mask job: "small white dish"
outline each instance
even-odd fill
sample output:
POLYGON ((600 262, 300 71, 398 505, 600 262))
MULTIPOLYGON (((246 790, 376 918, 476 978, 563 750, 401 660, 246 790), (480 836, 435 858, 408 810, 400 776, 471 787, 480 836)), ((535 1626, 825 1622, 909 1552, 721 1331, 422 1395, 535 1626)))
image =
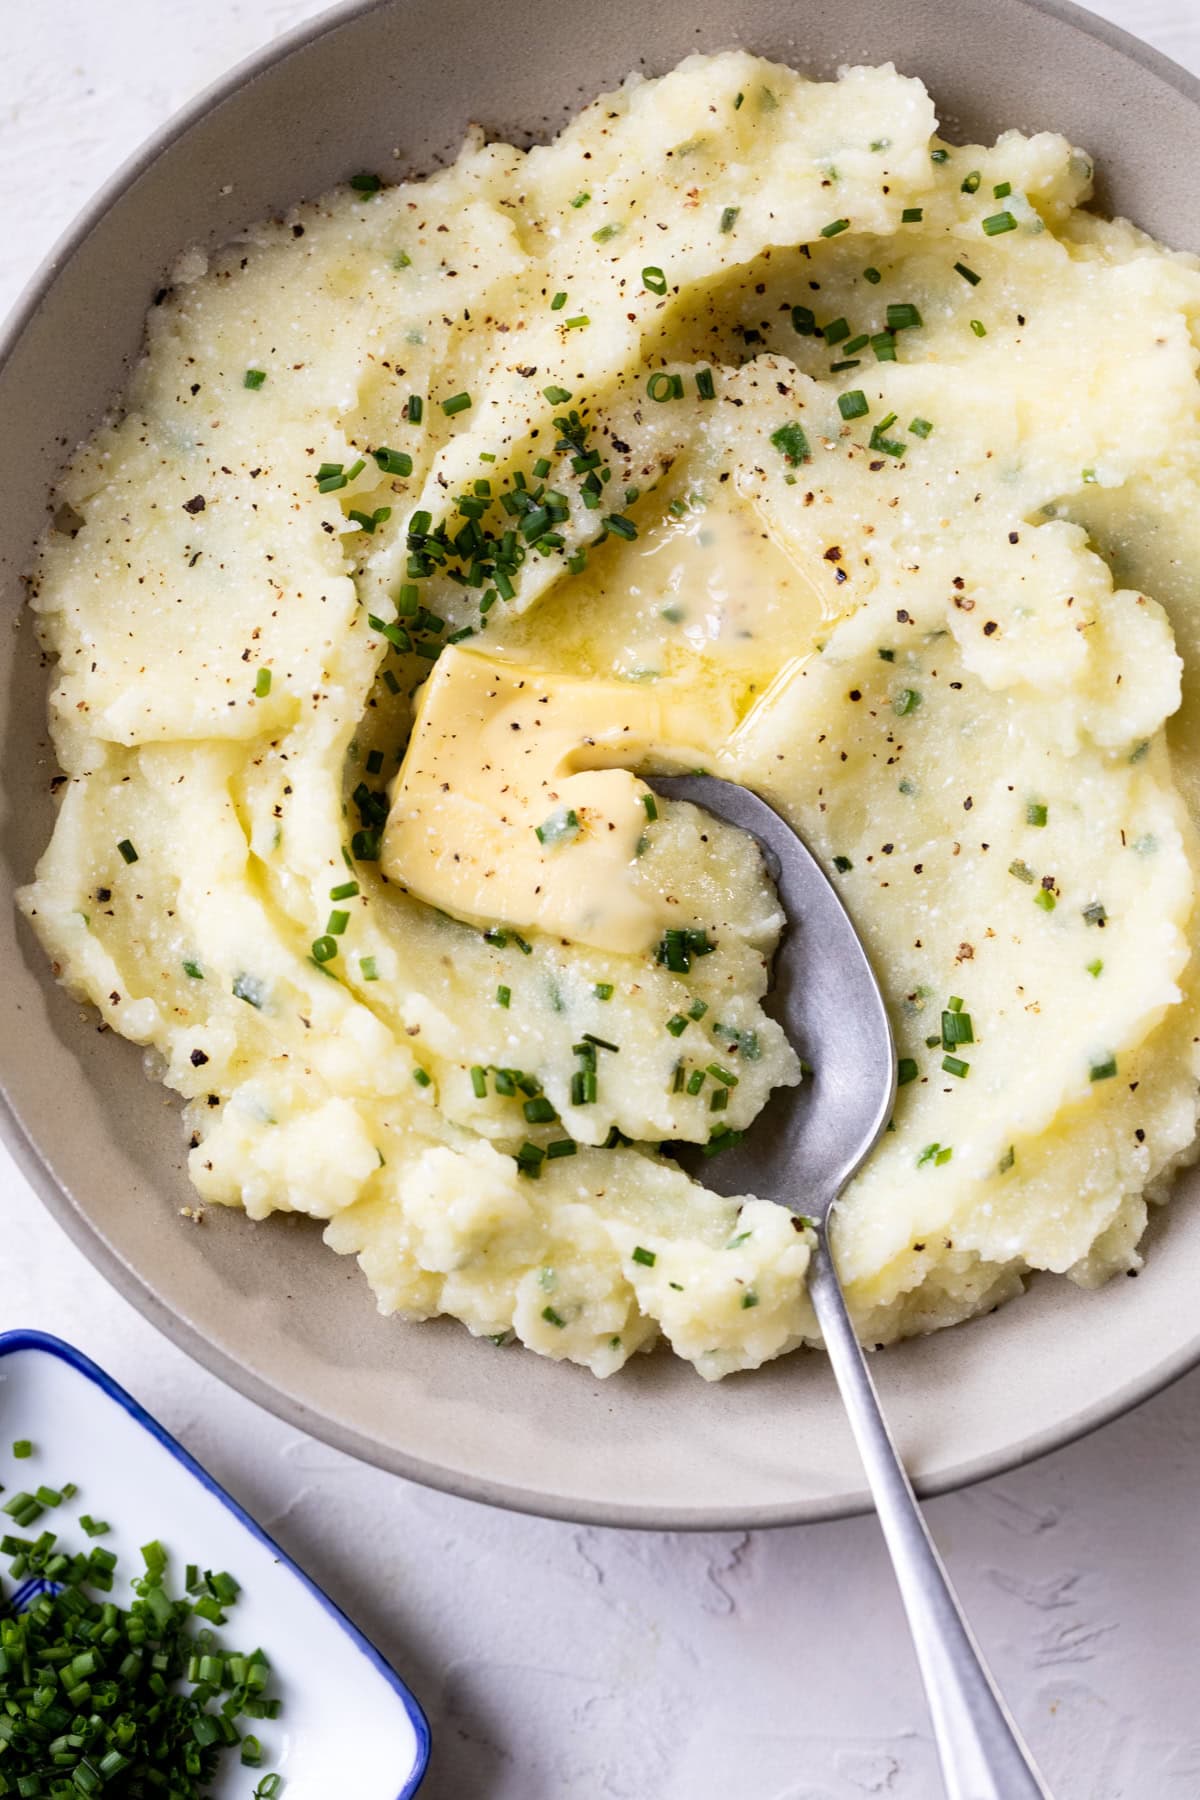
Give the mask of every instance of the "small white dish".
POLYGON ((33 1331, 0 1332, 0 1480, 8 1491, 76 1482, 78 1495, 40 1520, 37 1527, 57 1530, 68 1548, 87 1548, 90 1542, 77 1523, 81 1511, 110 1522, 113 1530, 99 1541, 118 1555, 117 1587, 143 1569, 140 1545, 158 1538, 171 1554, 175 1589, 180 1592, 185 1562, 232 1572, 243 1588, 222 1635, 240 1647, 263 1647, 272 1663, 272 1689, 284 1702, 279 1719, 253 1725, 266 1751, 261 1770, 244 1769, 234 1756, 212 1790, 212 1800, 248 1800, 262 1774, 274 1769, 284 1777, 283 1800, 409 1800, 421 1784, 431 1751, 428 1724, 414 1696, 349 1620, 161 1425, 87 1357, 60 1339, 33 1331), (31 1439, 36 1451, 28 1461, 13 1458, 12 1443, 31 1439))

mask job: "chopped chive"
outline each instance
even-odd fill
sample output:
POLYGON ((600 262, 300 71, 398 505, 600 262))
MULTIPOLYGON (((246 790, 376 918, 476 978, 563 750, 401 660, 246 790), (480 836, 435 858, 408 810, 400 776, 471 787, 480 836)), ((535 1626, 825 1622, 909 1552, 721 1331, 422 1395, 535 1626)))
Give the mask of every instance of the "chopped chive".
POLYGON ((919 416, 911 420, 908 427, 911 434, 921 439, 927 439, 932 433, 934 429, 933 423, 919 416))
POLYGON ((873 285, 878 285, 882 280, 882 276, 879 270, 873 266, 869 266, 863 270, 863 275, 866 280, 873 285))
POLYGON ((576 195, 569 203, 572 208, 579 209, 589 201, 591 197, 590 193, 583 191, 576 195))
POLYGON ((592 238, 595 243, 602 244, 610 240, 621 232, 624 228, 620 222, 608 222, 592 233, 592 238))
POLYGON ((441 404, 442 411, 446 416, 451 417, 470 408, 473 403, 469 392, 463 391, 445 400, 441 404))
POLYGON ((406 477, 412 473, 413 459, 408 453, 384 446, 372 451, 373 458, 380 469, 385 473, 402 477, 406 477))
POLYGON ((902 1058, 898 1060, 897 1071, 897 1086, 904 1086, 917 1078, 919 1072, 917 1062, 910 1058, 902 1058))
POLYGON ((311 947, 311 953, 314 961, 320 964, 324 964, 334 959, 338 954, 338 945, 334 936, 326 934, 314 940, 311 947))
POLYGON ((550 303, 551 310, 557 311, 562 310, 566 303, 568 296, 565 291, 558 291, 553 297, 550 303))
POLYGON ((370 196, 378 193, 383 185, 381 179, 376 173, 364 172, 351 177, 349 185, 358 192, 364 195, 370 196))
POLYGON ((689 1021, 683 1014, 676 1014, 666 1022, 666 1029, 672 1036, 679 1037, 686 1029, 689 1021))
POLYGON ((746 1310, 753 1309, 759 1305, 759 1296, 752 1290, 748 1290, 742 1295, 741 1302, 741 1309, 746 1310))
POLYGON ((608 982, 593 983, 593 993, 598 1000, 607 1001, 611 999, 614 991, 613 984, 608 982))
POLYGON ((922 696, 919 691, 909 688, 902 688, 893 697, 893 709, 897 716, 903 717, 911 714, 917 710, 922 702, 922 696))
POLYGON ((565 326, 570 329, 575 329, 587 327, 590 323, 590 318, 586 315, 579 315, 566 319, 565 326))
POLYGON ((642 269, 641 273, 643 284, 648 290, 660 296, 665 294, 667 290, 667 282, 664 271, 659 267, 650 265, 642 269))
POLYGON ((823 238, 832 238, 849 229, 850 221, 846 218, 841 218, 833 221, 821 228, 819 235, 823 238))
POLYGON ((641 1246, 635 1246, 632 1252, 632 1261, 642 1266, 651 1267, 655 1266, 657 1259, 656 1253, 641 1246))
POLYGON ((922 317, 916 305, 911 303, 895 303, 887 305, 886 320, 888 329, 892 331, 920 327, 923 323, 922 317))
POLYGON ((564 404, 572 398, 571 391, 557 385, 550 385, 543 389, 544 397, 553 405, 564 404))
POLYGON ((17 1460, 29 1459, 33 1453, 33 1445, 30 1439, 17 1439, 12 1444, 12 1454, 17 1460))
POLYGON ((375 955, 365 955, 360 957, 360 966, 361 978, 365 981, 374 981, 379 979, 375 955))
POLYGON ((896 361, 896 348, 894 334, 885 331, 873 335, 870 341, 876 360, 881 362, 896 361))
POLYGON ((127 865, 131 865, 139 860, 138 853, 130 839, 126 838, 118 842, 117 849, 127 865))
POLYGON ((1029 802, 1026 806, 1025 813, 1026 821, 1030 826, 1041 827, 1046 826, 1048 821, 1048 807, 1043 803, 1029 802))
POLYGON ((507 986, 502 984, 497 987, 496 994, 496 1002, 501 1008, 506 1009, 510 1008, 511 998, 511 989, 507 986))
POLYGON ((853 868, 853 864, 851 860, 843 855, 835 855, 833 859, 834 868, 841 873, 850 872, 853 868))
POLYGON ((424 404, 422 396, 414 393, 409 395, 406 405, 407 420, 411 423, 421 423, 423 416, 423 408, 424 404))
POLYGON ((254 695, 260 698, 268 696, 271 690, 272 680, 272 670, 268 667, 261 667, 257 673, 254 686, 254 695))
POLYGON ((416 1066, 413 1071, 413 1079, 420 1086, 424 1088, 431 1086, 432 1078, 426 1070, 420 1066, 416 1066))
POLYGON ((659 370, 650 375, 647 382, 647 393, 652 400, 662 403, 672 399, 682 398, 684 393, 682 376, 659 370))
POLYGON ((943 1056, 941 1067, 944 1071, 959 1078, 964 1078, 968 1075, 970 1066, 967 1062, 950 1055, 943 1056))
POLYGON ((560 809, 534 828, 537 839, 542 845, 552 845, 574 838, 580 830, 580 823, 578 815, 574 809, 560 809))
POLYGON ((358 881, 351 880, 334 886, 330 889, 329 896, 330 900, 339 900, 357 897, 361 891, 358 881))
POLYGON ((548 1323, 560 1329, 565 1327, 566 1321, 555 1309, 548 1305, 542 1311, 541 1317, 548 1323))
POLYGON ((1010 196, 1012 192, 1012 187, 1011 182, 1005 181, 993 186, 993 197, 998 200, 1006 198, 1010 196))
POLYGON ((726 234, 732 231, 739 215, 741 208, 736 206, 726 206, 721 213, 719 228, 721 233, 726 234))
POLYGON ((855 389, 838 396, 838 408, 843 419, 849 421, 866 415, 870 409, 864 391, 855 389))
POLYGON ((199 980, 204 979, 203 971, 200 965, 192 959, 183 959, 182 966, 189 978, 199 980))
POLYGON ((578 1147, 575 1141, 571 1139, 561 1139, 550 1142, 546 1147, 546 1159, 556 1159, 577 1154, 578 1147))
POLYGON ((1040 888, 1033 898, 1035 905, 1047 912, 1053 911, 1056 906, 1056 899, 1054 894, 1050 889, 1040 888))
POLYGON ((833 346, 850 337, 850 327, 846 318, 842 316, 828 323, 823 329, 822 334, 827 345, 833 346))
POLYGON ((1103 961, 1100 959, 1096 959, 1085 965, 1087 973, 1094 978, 1098 978, 1103 969, 1103 961))
POLYGON ((1117 1076, 1117 1065, 1116 1058, 1110 1055, 1102 1061, 1091 1065, 1089 1071, 1089 1078, 1093 1082, 1109 1079, 1117 1076))
POLYGON ((638 534, 637 528, 634 522, 622 514, 612 514, 606 516, 603 522, 609 531, 628 541, 635 540, 638 534))
POLYGON ((801 305, 794 305, 791 309, 791 319, 793 327, 799 336, 812 336, 817 334, 816 318, 814 312, 808 307, 801 305))
POLYGON ((659 816, 655 797, 653 793, 647 792, 642 795, 642 802, 648 821, 655 821, 659 816))
POLYGON ((949 159, 949 150, 940 146, 931 151, 930 156, 931 162, 939 165, 946 163, 949 159))
POLYGON ((955 271, 972 286, 980 285, 981 277, 961 261, 956 261, 953 266, 955 271))
POLYGON ((969 194, 973 194, 978 191, 982 178, 981 172, 973 169, 964 179, 961 184, 961 192, 969 194))
POLYGON ((973 319, 970 322, 970 329, 977 338, 984 338, 987 334, 986 328, 981 320, 973 319))
POLYGON ((779 428, 771 434, 770 443, 782 453, 789 464, 797 465, 811 458, 811 451, 805 431, 799 423, 789 423, 779 428))
POLYGON ((263 386, 267 378, 266 371, 249 367, 245 372, 243 382, 244 387, 251 390, 258 390, 263 386))
POLYGON ((923 218, 923 207, 909 207, 902 210, 901 223, 906 224, 922 222, 923 218))
POLYGON ((695 383, 698 395, 702 400, 710 400, 715 398, 715 388, 713 374, 710 368, 705 367, 698 370, 695 375, 695 383))
POLYGON ((477 1098, 485 1098, 487 1093, 487 1081, 486 1072, 482 1066, 474 1064, 469 1071, 473 1092, 477 1098))
POLYGON ((985 235, 991 237, 1009 232, 1017 229, 1017 219, 1006 210, 985 218, 982 222, 982 229, 985 235))
POLYGON ((703 1018, 709 1009, 706 1002, 698 998, 691 1003, 688 1009, 688 1017, 695 1022, 703 1018))

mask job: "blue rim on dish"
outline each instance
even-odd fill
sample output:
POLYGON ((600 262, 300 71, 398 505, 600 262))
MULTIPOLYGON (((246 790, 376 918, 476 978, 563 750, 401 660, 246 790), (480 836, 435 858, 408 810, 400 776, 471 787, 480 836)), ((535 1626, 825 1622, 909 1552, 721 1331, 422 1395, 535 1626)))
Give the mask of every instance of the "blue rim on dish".
POLYGON ((20 1328, 0 1333, 0 1360, 16 1351, 33 1350, 48 1354, 69 1365, 103 1391, 173 1456, 206 1491, 216 1498, 263 1547, 300 1582, 399 1698, 413 1726, 418 1748, 413 1769, 396 1800, 413 1800, 427 1771, 431 1750, 431 1736, 427 1718, 410 1690, 375 1647, 336 1604, 194 1457, 126 1390, 80 1350, 53 1335, 36 1330, 20 1328))

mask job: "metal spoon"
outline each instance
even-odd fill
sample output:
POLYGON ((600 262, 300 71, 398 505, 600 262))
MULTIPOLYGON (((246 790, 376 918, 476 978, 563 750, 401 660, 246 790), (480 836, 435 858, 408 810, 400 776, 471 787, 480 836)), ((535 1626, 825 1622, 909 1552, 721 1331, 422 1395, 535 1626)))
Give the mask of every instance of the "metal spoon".
POLYGON ((744 1141, 695 1165, 684 1148, 679 1157, 710 1189, 771 1200, 814 1221, 816 1244, 808 1274, 809 1293, 861 1457, 899 1584, 931 1715, 948 1800, 1051 1800, 972 1636, 881 1412, 872 1376, 852 1327, 829 1245, 829 1218, 842 1190, 872 1150, 891 1116, 896 1090, 895 1050, 884 1002, 858 933, 816 860, 785 820, 754 792, 713 776, 648 777, 648 785, 664 798, 689 801, 753 835, 761 846, 789 922, 776 962, 770 1009, 794 1044, 812 1047, 813 1073, 799 1089, 777 1089, 744 1141))

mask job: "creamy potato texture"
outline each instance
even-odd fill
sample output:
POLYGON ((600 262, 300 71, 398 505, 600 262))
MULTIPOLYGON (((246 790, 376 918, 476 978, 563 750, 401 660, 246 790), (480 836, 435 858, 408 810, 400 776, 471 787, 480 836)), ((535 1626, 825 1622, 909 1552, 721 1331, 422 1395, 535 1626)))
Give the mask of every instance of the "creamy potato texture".
POLYGON ((449 1312, 480 1333, 608 1373, 661 1336, 709 1378, 757 1364, 815 1335, 803 1288, 809 1235, 779 1208, 706 1191, 658 1149, 748 1128, 774 1085, 799 1083, 821 1042, 788 1045, 762 1005, 782 918, 753 844, 687 806, 653 802, 638 769, 701 765, 758 789, 795 823, 837 881, 885 986, 902 1060, 894 1121, 837 1214, 835 1243, 859 1330, 872 1343, 954 1322, 1012 1295, 1035 1268, 1091 1284, 1136 1266, 1148 1205, 1196 1135, 1198 989, 1194 948, 1200 600, 1197 262, 1087 212, 1089 161, 1051 133, 964 147, 944 143, 922 83, 883 67, 820 84, 743 54, 723 54, 604 96, 550 145, 525 152, 473 138, 455 166, 421 183, 358 182, 176 270, 119 413, 73 459, 37 568, 32 601, 56 667, 51 714, 66 782, 55 834, 22 901, 60 974, 185 1097, 193 1181, 205 1201, 319 1217, 334 1250, 357 1255, 382 1308, 414 1319, 449 1312))

